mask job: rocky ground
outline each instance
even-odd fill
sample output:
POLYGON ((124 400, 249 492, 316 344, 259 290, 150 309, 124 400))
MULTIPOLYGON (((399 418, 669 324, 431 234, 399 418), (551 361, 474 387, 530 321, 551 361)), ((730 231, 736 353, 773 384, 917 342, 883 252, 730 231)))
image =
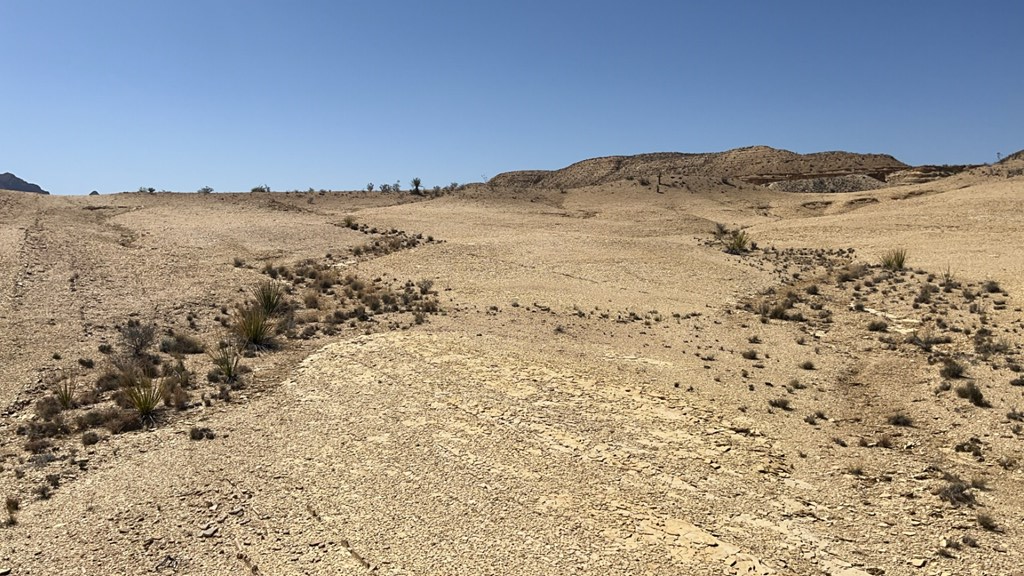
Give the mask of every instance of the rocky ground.
MULTIPOLYGON (((363 194, 125 195, 62 199, 2 193, 1 247, 0 487, 16 508, 0 531, 0 573, 529 574, 1015 574, 1022 560, 1022 313, 1024 262, 1011 239, 1020 237, 1021 179, 972 172, 917 186, 838 194, 788 193, 697 178, 666 179, 658 192, 633 180, 569 190, 474 188, 435 199, 363 194), (91 391, 116 358, 128 319, 155 323, 160 335, 191 334, 211 350, 226 337, 252 285, 272 278, 291 290, 278 346, 241 359, 252 371, 231 387, 206 377, 213 366, 208 354, 182 354, 189 378, 183 406, 161 408, 143 430, 79 429, 78 417, 114 406, 114 389, 45 419, 37 404, 57 387, 55 373, 77 371, 76 395, 91 391), (36 452, 27 449, 33 431, 61 418, 65 421, 36 452), (740 228, 757 244, 730 255, 724 246, 740 228), (880 260, 891 248, 907 249, 904 269, 884 268, 880 260), (386 302, 375 311, 352 314, 376 295, 386 302)), ((154 344, 151 353, 172 367, 177 360, 154 344)))

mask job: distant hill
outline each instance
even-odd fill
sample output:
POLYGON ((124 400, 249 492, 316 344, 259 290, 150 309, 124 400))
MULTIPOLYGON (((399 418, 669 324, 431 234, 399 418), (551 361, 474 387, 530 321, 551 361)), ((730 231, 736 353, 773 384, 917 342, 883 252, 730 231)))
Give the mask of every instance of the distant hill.
POLYGON ((539 170, 508 172, 500 174, 490 180, 491 185, 518 187, 567 188, 602 184, 629 178, 652 178, 658 175, 704 176, 719 178, 738 178, 753 184, 766 184, 774 182, 818 178, 838 177, 859 174, 884 182, 889 174, 910 167, 890 155, 853 153, 840 151, 803 154, 762 146, 754 146, 713 153, 658 153, 596 158, 579 162, 558 170, 539 170))
POLYGON ((8 172, 0 175, 0 189, 7 190, 45 194, 50 193, 35 184, 27 182, 8 172))

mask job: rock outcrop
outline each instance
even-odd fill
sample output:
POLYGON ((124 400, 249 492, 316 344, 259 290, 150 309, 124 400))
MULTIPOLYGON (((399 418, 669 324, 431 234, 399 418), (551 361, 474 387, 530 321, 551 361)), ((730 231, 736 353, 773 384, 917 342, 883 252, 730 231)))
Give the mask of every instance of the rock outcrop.
POLYGON ((0 190, 8 190, 34 193, 45 194, 50 193, 35 184, 27 182, 8 172, 0 175, 0 190))

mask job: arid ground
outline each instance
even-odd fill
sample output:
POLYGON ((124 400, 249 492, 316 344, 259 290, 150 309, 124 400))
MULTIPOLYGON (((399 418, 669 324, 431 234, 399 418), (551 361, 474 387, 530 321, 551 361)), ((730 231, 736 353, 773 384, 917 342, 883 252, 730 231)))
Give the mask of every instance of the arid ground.
POLYGON ((557 172, 520 172, 437 196, 367 193, 121 194, 66 198, 0 191, 0 499, 0 574, 749 574, 914 575, 1024 573, 1024 181, 1020 154, 997 165, 952 170, 910 169, 889 157, 830 154, 796 157, 759 147, 722 154, 591 160, 557 172), (272 344, 240 358, 247 371, 233 381, 215 370, 212 356, 231 336, 254 286, 267 281, 288 289, 272 344), (121 370, 133 354, 159 372, 144 380, 167 397, 153 415, 140 420, 125 392, 144 386, 121 370), (123 335, 153 324, 153 344, 132 352, 123 335), (903 268, 892 260, 892 250, 906 250, 903 268))

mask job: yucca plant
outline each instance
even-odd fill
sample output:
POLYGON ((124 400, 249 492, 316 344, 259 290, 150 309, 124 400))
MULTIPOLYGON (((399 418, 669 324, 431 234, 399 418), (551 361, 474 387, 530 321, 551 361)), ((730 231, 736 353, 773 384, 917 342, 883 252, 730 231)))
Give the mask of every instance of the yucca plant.
POLYGON ((242 346, 246 348, 263 349, 272 348, 274 344, 275 324, 270 318, 264 308, 258 305, 236 308, 235 319, 232 330, 242 346))
POLYGON ((221 345, 215 353, 210 353, 209 355, 215 366, 220 373, 228 383, 234 382, 239 376, 240 361, 241 355, 237 348, 227 345, 221 345))
POLYGON ((65 410, 73 408, 76 404, 75 395, 77 384, 75 374, 71 373, 61 378, 56 384, 54 388, 54 394, 61 408, 65 410))
POLYGON ((133 386, 128 387, 124 389, 125 397, 143 422, 152 422, 155 413, 163 397, 163 382, 155 382, 147 378, 143 378, 133 386))
POLYGON ((904 268, 907 256, 907 250, 903 248, 893 248, 884 253, 881 258, 881 263, 883 267, 889 270, 901 270, 904 268))
POLYGON ((726 252, 732 254, 740 254, 749 250, 750 244, 750 237, 745 231, 739 230, 734 230, 724 240, 726 252))
POLYGON ((267 317, 272 316, 283 309, 285 293, 283 286, 277 282, 268 280, 259 282, 251 289, 251 293, 258 307, 261 308, 267 317))

